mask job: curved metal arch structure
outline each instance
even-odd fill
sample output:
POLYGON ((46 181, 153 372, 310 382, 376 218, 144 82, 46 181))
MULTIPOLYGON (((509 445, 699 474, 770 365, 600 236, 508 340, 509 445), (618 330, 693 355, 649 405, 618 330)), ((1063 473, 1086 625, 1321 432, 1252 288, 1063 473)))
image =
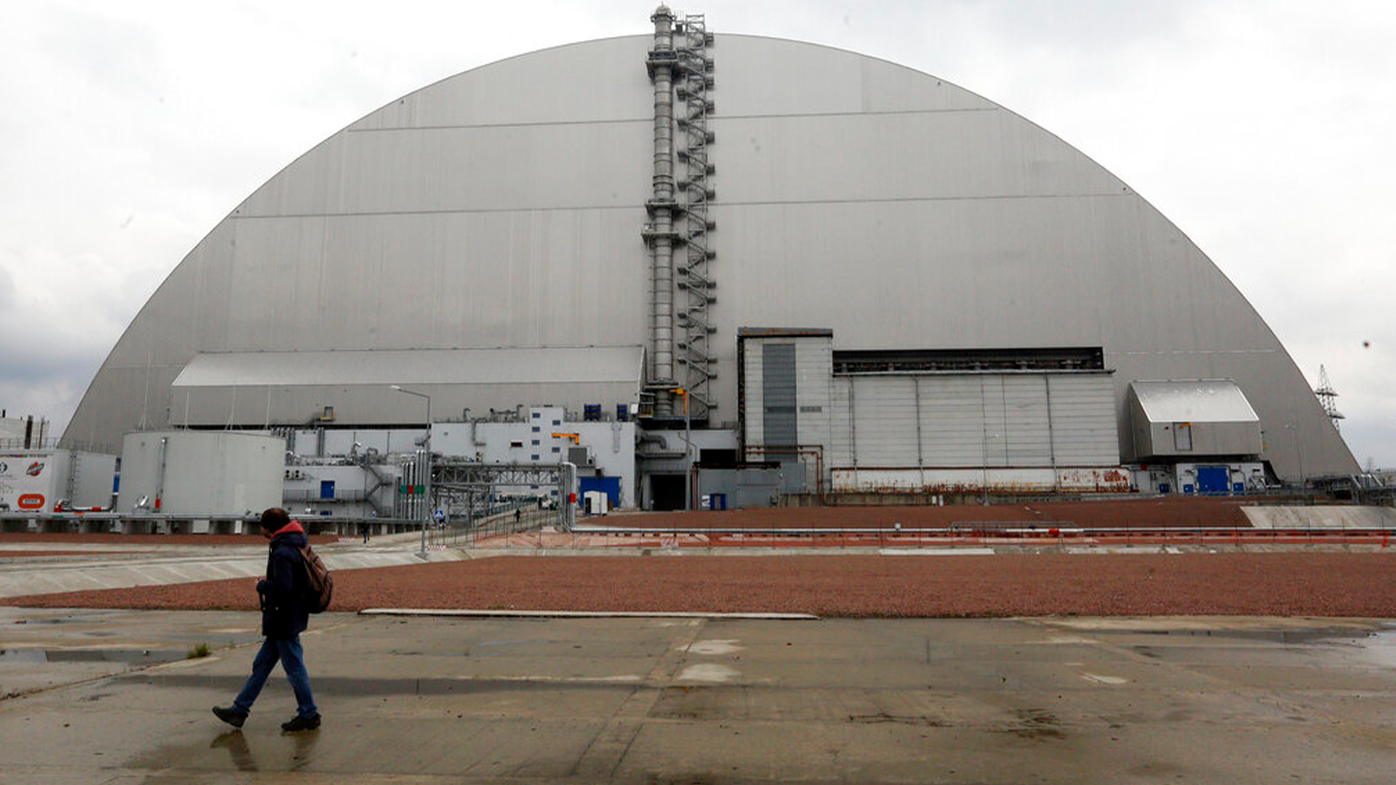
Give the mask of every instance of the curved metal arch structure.
MULTIPOLYGON (((1238 290, 1181 231, 1118 178, 1055 136, 1003 107, 933 76, 856 53, 787 40, 723 34, 707 37, 714 79, 704 98, 711 143, 701 163, 719 171, 721 189, 704 203, 706 282, 717 294, 706 305, 708 426, 730 425, 736 416, 736 330, 756 324, 831 327, 836 349, 928 349, 1099 346, 1114 374, 1122 457, 1132 459, 1124 400, 1129 381, 1226 378, 1240 385, 1261 418, 1267 457, 1282 477, 1349 473, 1358 466, 1284 347, 1238 290)), ((650 346, 654 279, 643 236, 654 171, 655 86, 645 66, 655 37, 640 35, 579 43, 523 55, 465 72, 395 100, 312 148, 248 197, 180 262, 130 325, 94 378, 64 437, 115 444, 124 430, 182 424, 172 383, 195 355, 220 353, 650 346)), ((287 407, 269 386, 265 396, 246 396, 227 413, 233 422, 300 423, 311 413, 287 407)), ((389 393, 345 388, 366 423, 411 423, 413 414, 389 393)), ((437 389, 442 412, 472 403, 437 389)), ((680 278, 663 283, 672 302, 687 297, 680 278)))

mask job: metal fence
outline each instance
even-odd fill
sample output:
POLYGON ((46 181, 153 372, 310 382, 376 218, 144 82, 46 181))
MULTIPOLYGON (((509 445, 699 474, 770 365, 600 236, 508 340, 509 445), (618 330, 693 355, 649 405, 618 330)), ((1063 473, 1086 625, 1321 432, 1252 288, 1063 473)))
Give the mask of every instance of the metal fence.
POLYGON ((438 457, 421 451, 403 465, 398 508, 406 518, 428 520, 425 539, 429 545, 445 547, 479 543, 484 539, 525 532, 539 532, 540 538, 545 530, 570 531, 575 520, 576 467, 572 464, 493 464, 438 457))
POLYGON ((430 528, 428 537, 429 545, 446 547, 475 546, 506 535, 536 533, 538 537, 536 544, 541 546, 543 532, 550 530, 557 531, 560 516, 558 510, 540 507, 536 499, 518 498, 475 510, 471 515, 444 520, 430 528))

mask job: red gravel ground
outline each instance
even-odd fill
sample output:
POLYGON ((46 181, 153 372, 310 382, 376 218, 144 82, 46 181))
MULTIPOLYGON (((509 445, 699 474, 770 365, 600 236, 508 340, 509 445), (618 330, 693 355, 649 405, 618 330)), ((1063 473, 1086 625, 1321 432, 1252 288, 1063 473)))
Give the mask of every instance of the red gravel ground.
POLYGON ((926 506, 850 506, 765 508, 712 512, 616 514, 587 522, 614 527, 653 528, 892 528, 898 521, 905 528, 943 528, 959 522, 1019 522, 1024 524, 1067 525, 1089 528, 1251 527, 1241 508, 1257 504, 1257 498, 1215 498, 1174 496, 1121 500, 1117 499, 1069 502, 1038 502, 1007 504, 926 506))
MULTIPOLYGON (((337 572, 334 611, 354 611, 369 607, 619 611, 801 612, 827 616, 888 617, 1190 615, 1234 615, 1396 617, 1396 553, 1293 552, 1289 553, 1237 553, 948 556, 624 557, 514 557, 337 572)), ((42 607, 105 607, 159 609, 256 609, 251 578, 190 584, 43 595, 3 600, 8 604, 42 607)))

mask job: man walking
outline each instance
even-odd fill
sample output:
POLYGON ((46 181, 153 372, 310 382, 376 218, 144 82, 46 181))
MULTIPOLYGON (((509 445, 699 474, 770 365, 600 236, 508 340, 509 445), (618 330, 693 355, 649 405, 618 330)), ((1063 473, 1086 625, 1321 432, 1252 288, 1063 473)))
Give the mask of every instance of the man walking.
POLYGON ((308 543, 304 529, 281 508, 269 508, 262 514, 260 524, 263 536, 271 541, 265 579, 259 580, 257 586, 262 612, 262 634, 266 637, 254 661, 251 675, 230 707, 213 707, 213 714, 234 727, 242 726, 271 671, 279 660, 297 699, 297 715, 281 726, 284 732, 294 732, 319 728, 321 719, 313 699, 307 671, 304 664, 299 634, 307 628, 309 612, 305 601, 306 577, 300 549, 308 543))

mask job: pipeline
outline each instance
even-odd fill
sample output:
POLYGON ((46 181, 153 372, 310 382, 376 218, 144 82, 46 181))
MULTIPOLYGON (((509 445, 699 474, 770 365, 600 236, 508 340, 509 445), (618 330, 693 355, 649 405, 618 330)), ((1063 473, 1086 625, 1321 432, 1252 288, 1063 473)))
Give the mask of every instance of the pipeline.
POLYGON ((795 445, 787 447, 768 445, 764 447, 743 447, 743 460, 747 454, 790 454, 813 455, 815 459, 816 473, 816 494, 822 506, 828 506, 823 479, 823 445, 812 446, 802 445, 795 445))
MULTIPOLYGON (((651 248, 652 282, 651 317, 651 340, 653 347, 653 379, 674 380, 673 339, 674 308, 673 295, 673 210, 675 201, 673 172, 674 162, 673 133, 673 65, 678 61, 673 45, 673 26, 675 17, 667 6, 660 5, 651 17, 655 27, 654 49, 650 52, 649 61, 654 88, 654 152, 652 201, 654 238, 651 248)), ((658 394, 655 403, 656 415, 672 414, 672 404, 669 394, 658 394)))

